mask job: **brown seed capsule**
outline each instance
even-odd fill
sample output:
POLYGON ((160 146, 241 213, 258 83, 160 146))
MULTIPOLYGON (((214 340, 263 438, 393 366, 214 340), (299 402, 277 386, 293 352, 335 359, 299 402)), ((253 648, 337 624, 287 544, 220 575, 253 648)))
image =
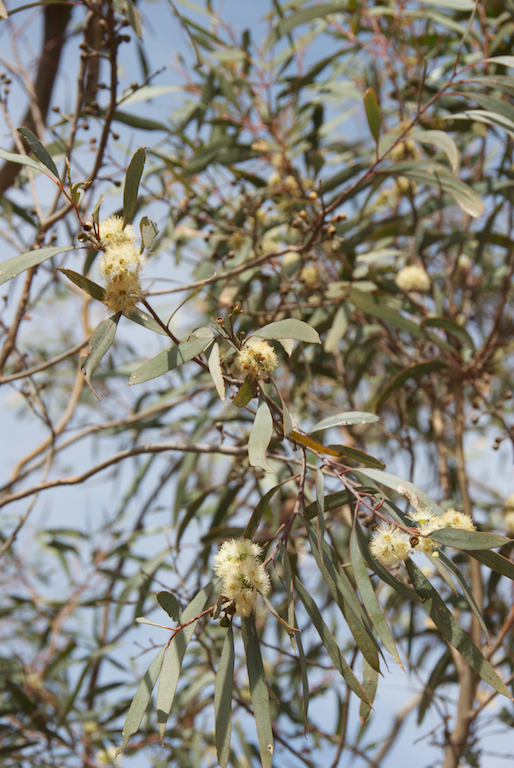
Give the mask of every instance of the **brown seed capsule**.
POLYGON ((347 218, 347 217, 346 213, 342 212, 337 214, 333 217, 333 221, 337 223, 345 221, 347 218))
POLYGON ((335 235, 337 231, 335 226, 334 225, 330 225, 327 231, 329 236, 331 236, 335 235))
POLYGON ((315 191, 311 191, 308 195, 308 198, 311 200, 316 200, 318 199, 318 195, 315 191))
POLYGON ((80 232, 77 237, 78 241, 80 242, 84 242, 87 240, 87 236, 82 232, 80 232))
POLYGON ((224 323, 224 318, 220 316, 216 318, 216 321, 221 327, 224 323))
POLYGON ((305 210, 301 210, 299 214, 299 217, 303 219, 306 219, 308 215, 306 211, 305 210))
POLYGON ((413 547, 417 546, 419 543, 419 537, 417 536, 411 536, 410 539, 410 545, 413 547))
POLYGON ((92 221, 91 221, 83 223, 83 227, 84 231, 88 232, 92 230, 94 225, 92 221))

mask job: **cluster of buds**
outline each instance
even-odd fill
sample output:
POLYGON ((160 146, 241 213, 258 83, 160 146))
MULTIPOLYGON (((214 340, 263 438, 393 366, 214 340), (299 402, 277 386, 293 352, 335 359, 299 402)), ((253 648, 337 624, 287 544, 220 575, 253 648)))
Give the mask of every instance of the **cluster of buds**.
POLYGON ((144 259, 135 244, 136 236, 134 229, 131 225, 123 226, 123 220, 116 216, 111 216, 100 223, 99 233, 101 242, 105 249, 100 258, 98 266, 101 273, 106 281, 104 302, 111 312, 118 312, 133 308, 145 295, 140 282, 140 273, 144 265, 144 259))
POLYGON ((238 616, 246 617, 255 612, 260 595, 267 596, 270 590, 270 579, 260 559, 261 547, 245 538, 225 541, 214 558, 214 571, 222 580, 222 595, 230 601, 230 605, 238 616))
POLYGON ((405 561, 413 550, 429 553, 439 545, 428 536, 435 531, 447 528, 454 528, 469 531, 476 530, 472 520, 470 516, 450 508, 441 516, 434 515, 430 510, 417 510, 408 514, 409 518, 418 525, 420 536, 410 536, 399 528, 384 522, 374 531, 370 544, 370 550, 374 557, 386 567, 392 567, 405 561))

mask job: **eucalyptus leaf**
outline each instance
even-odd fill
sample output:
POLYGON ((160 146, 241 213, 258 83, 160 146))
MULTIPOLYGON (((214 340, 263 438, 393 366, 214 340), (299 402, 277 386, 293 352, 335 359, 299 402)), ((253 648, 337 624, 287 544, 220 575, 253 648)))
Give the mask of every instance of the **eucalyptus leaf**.
POLYGON ((186 625, 176 633, 168 645, 160 674, 156 705, 159 732, 162 743, 165 733, 167 720, 173 703, 183 660, 187 647, 195 631, 198 621, 191 621, 202 612, 213 590, 214 582, 210 583, 201 589, 180 615, 181 624, 186 625))
POLYGON ((322 343, 316 330, 303 321, 292 319, 287 319, 265 325, 254 333, 253 337, 272 340, 289 339, 294 339, 305 342, 312 343, 322 343))
POLYGON ((136 369, 130 376, 130 384, 132 385, 141 383, 157 377, 172 370, 189 361, 201 353, 212 341, 212 333, 202 332, 198 332, 190 337, 190 339, 162 352, 136 369))
POLYGON ((59 247, 50 247, 32 251, 18 255, 7 260, 0 264, 0 286, 22 272, 28 269, 38 265, 46 260, 66 251, 74 250, 75 246, 61 246, 59 247))
POLYGON ((23 136, 38 159, 58 180, 59 177, 59 173, 51 156, 40 141, 30 129, 23 127, 21 127, 16 130, 23 136))
POLYGON ((266 455, 273 433, 273 420, 269 407, 264 399, 260 399, 254 423, 250 435, 248 445, 248 454, 250 466, 260 467, 269 473, 273 473, 273 469, 269 463, 266 455))
MULTIPOLYGON (((123 226, 131 223, 136 211, 139 186, 146 158, 145 148, 140 148, 135 153, 132 158, 127 171, 125 182, 123 200, 123 209, 124 213, 123 226)), ((127 4, 130 4, 130 0, 127 0, 127 4)))
POLYGON ((232 624, 229 624, 225 638, 221 656, 216 675, 214 698, 216 746, 219 768, 226 768, 229 759, 231 734, 231 706, 235 656, 232 624))
POLYGON ((267 685, 261 653, 259 639, 255 623, 255 615, 250 613, 250 616, 242 618, 243 639, 244 643, 250 688, 250 694, 254 711, 258 737, 262 768, 271 768, 273 755, 273 734, 267 685))
POLYGON ((500 678, 476 646, 460 626, 446 606, 442 598, 412 560, 408 559, 406 563, 407 569, 413 585, 416 591, 421 598, 423 607, 447 641, 459 652, 478 675, 498 692, 510 699, 512 698, 507 687, 500 678))

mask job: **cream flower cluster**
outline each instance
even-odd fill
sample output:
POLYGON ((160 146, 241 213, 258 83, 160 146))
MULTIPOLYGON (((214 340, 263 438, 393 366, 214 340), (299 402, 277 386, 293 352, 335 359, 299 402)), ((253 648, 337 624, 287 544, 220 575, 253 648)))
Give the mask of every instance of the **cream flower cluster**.
POLYGON ((396 284, 401 290, 408 291, 416 291, 425 292, 429 291, 431 284, 429 276, 423 268, 417 265, 409 265, 400 270, 396 277, 396 284))
POLYGON ((236 359, 237 364, 240 369, 248 374, 255 380, 265 377, 269 373, 273 371, 278 365, 278 358, 273 348, 267 341, 259 339, 253 338, 248 340, 238 353, 236 359))
POLYGON ((436 542, 429 538, 429 533, 446 528, 455 528, 470 531, 476 530, 471 517, 453 509, 449 509, 441 516, 434 515, 429 509, 412 511, 407 516, 418 525, 421 536, 410 536, 397 527, 384 522, 374 531, 370 544, 370 550, 374 557, 386 567, 391 567, 399 564, 407 558, 412 550, 421 551, 427 554, 439 546, 436 542), (418 539, 418 543, 411 545, 413 540, 418 539))
POLYGON ((140 273, 144 265, 144 259, 135 244, 136 236, 134 228, 130 225, 123 226, 123 220, 116 216, 111 216, 100 223, 99 233, 102 244, 106 247, 99 260, 98 266, 101 273, 106 280, 104 302, 111 312, 118 312, 134 307, 144 294, 140 281, 140 273))
POLYGON ((259 595, 267 595, 270 590, 270 581, 269 576, 259 558, 262 551, 258 545, 245 538, 223 542, 214 559, 214 570, 217 575, 222 578, 222 595, 231 601, 237 615, 247 617, 256 610, 259 595))

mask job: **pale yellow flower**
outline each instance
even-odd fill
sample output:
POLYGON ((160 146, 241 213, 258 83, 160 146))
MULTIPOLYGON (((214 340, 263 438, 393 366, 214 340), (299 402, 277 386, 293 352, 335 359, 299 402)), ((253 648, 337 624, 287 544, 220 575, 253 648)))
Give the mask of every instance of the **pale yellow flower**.
POLYGON ((396 284, 401 290, 408 291, 416 291, 425 292, 429 291, 431 284, 429 276, 423 268, 417 265, 409 265, 400 270, 396 278, 396 284))
POLYGON ((247 617, 256 610, 260 594, 266 596, 270 590, 270 581, 269 576, 259 558, 262 550, 258 545, 245 538, 224 542, 214 558, 214 572, 222 578, 222 595, 232 603, 237 615, 247 617))
POLYGON ((104 302, 109 310, 114 313, 133 308, 145 295, 140 282, 138 273, 127 272, 114 274, 105 287, 105 291, 104 302))
POLYGON ((251 337, 237 354, 236 361, 239 368, 256 380, 262 378, 275 369, 278 365, 278 358, 273 348, 267 341, 251 337))
POLYGON ((145 295, 140 280, 140 273, 144 266, 145 260, 143 256, 135 246, 135 233, 133 228, 129 225, 123 229, 123 223, 121 218, 113 216, 100 223, 100 236, 103 244, 107 246, 98 261, 98 269, 106 281, 104 303, 111 312, 118 312, 133 308, 145 295))
POLYGON ((370 550, 374 557, 386 567, 391 567, 404 561, 408 556, 411 550, 411 546, 409 538, 407 534, 396 527, 383 522, 374 532, 370 544, 370 550))
POLYGON ((108 248, 105 252, 101 254, 98 264, 99 271, 105 278, 110 279, 113 274, 121 274, 127 271, 135 273, 139 272, 143 267, 145 262, 144 258, 134 246, 129 244, 119 244, 108 248))
POLYGON ((455 528, 470 531, 475 531, 476 529, 472 519, 469 515, 462 513, 452 508, 446 511, 439 519, 439 524, 438 528, 455 528))
POLYGON ((100 239, 104 246, 108 247, 116 245, 133 245, 136 239, 136 234, 134 228, 130 225, 123 226, 123 218, 113 215, 100 222, 99 229, 100 239))

